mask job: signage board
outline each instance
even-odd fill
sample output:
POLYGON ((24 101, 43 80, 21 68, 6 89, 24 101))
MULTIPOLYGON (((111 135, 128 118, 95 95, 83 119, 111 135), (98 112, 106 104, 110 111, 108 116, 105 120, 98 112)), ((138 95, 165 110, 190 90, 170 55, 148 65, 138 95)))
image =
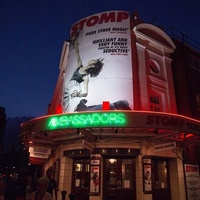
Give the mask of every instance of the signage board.
POLYGON ((49 154, 41 153, 37 153, 31 152, 30 155, 30 157, 41 158, 45 158, 46 160, 49 156, 49 154))
POLYGON ((187 199, 190 200, 195 200, 200 199, 200 182, 199 169, 198 165, 190 164, 184 164, 184 168, 186 180, 187 199))
POLYGON ((83 139, 82 141, 82 145, 84 148, 90 150, 88 151, 92 151, 95 146, 94 145, 94 144, 83 139))
POLYGON ((176 147, 176 143, 174 142, 169 142, 171 143, 166 143, 158 145, 156 145, 154 146, 154 150, 155 152, 162 151, 166 150, 173 149, 176 147))
POLYGON ((106 101, 110 102, 110 110, 125 110, 133 108, 133 104, 132 64, 131 57, 131 48, 130 25, 130 17, 128 12, 124 11, 109 11, 107 12, 99 13, 80 20, 71 26, 70 40, 71 38, 68 55, 68 61, 65 73, 63 87, 62 108, 64 113, 97 110, 102 110, 102 102, 106 101))
POLYGON ((31 147, 33 146, 29 147, 29 153, 40 153, 51 154, 51 149, 40 147, 31 147))
POLYGON ((48 158, 51 153, 51 149, 40 147, 29 147, 29 149, 30 157, 41 158, 46 158, 44 159, 48 158))

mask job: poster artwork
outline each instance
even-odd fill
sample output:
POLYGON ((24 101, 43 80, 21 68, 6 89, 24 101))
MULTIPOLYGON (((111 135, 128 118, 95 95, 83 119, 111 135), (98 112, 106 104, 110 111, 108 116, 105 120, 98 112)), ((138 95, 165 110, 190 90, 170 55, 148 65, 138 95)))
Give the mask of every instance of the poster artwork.
POLYGON ((151 165, 145 164, 144 167, 144 190, 147 192, 152 190, 152 186, 151 173, 151 165))
POLYGON ((90 192, 93 193, 97 193, 101 192, 99 190, 99 174, 100 166, 91 166, 91 170, 90 183, 90 192))
POLYGON ((129 13, 124 11, 110 11, 90 16, 79 21, 72 26, 70 36, 70 43, 68 61, 64 79, 62 105, 62 109, 64 113, 73 112, 89 111, 98 110, 102 110, 102 102, 106 101, 110 102, 110 110, 131 110, 133 102, 132 75, 131 52, 130 23, 129 13))
POLYGON ((186 164, 184 165, 185 171, 186 182, 187 194, 187 199, 190 200, 200 200, 200 184, 199 169, 198 165, 186 164))

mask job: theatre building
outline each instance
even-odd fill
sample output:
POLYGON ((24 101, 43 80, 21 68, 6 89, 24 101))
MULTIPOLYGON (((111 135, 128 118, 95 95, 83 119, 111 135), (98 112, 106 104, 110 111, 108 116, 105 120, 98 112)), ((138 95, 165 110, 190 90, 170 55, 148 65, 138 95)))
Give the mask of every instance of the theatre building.
POLYGON ((58 183, 58 199, 60 199, 63 191, 67 192, 66 199, 89 200, 180 200, 200 199, 199 162, 185 161, 186 149, 192 144, 199 139, 200 127, 200 121, 187 113, 180 113, 180 105, 177 101, 175 82, 173 75, 173 68, 177 64, 172 59, 175 55, 176 47, 175 43, 162 29, 154 25, 143 22, 136 13, 131 14, 125 11, 108 11, 84 18, 72 25, 70 35, 70 40, 64 42, 59 67, 60 72, 51 103, 49 106, 47 115, 28 121, 21 125, 20 137, 25 148, 30 151, 30 163, 42 165, 44 176, 50 168, 54 173, 54 177, 58 183))

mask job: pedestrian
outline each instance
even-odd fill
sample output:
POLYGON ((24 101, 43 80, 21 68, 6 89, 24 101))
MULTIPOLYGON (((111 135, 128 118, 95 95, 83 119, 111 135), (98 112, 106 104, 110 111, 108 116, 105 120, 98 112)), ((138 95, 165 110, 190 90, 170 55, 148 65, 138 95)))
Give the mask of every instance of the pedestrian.
POLYGON ((47 188, 47 192, 51 194, 52 198, 55 197, 55 200, 57 200, 57 183, 55 179, 53 177, 53 173, 51 170, 47 172, 47 177, 49 181, 49 184, 47 188))
POLYGON ((16 200, 16 197, 17 193, 16 195, 17 185, 16 180, 12 180, 12 179, 8 181, 7 180, 4 196, 4 200, 9 200, 13 199, 11 200, 16 200))
POLYGON ((26 198, 24 199, 28 200, 28 198, 31 193, 32 191, 33 193, 33 184, 32 177, 28 175, 26 178, 25 189, 25 194, 26 198))
POLYGON ((49 182, 48 178, 44 177, 42 177, 38 179, 37 182, 36 187, 36 191, 32 192, 28 198, 28 200, 53 200, 53 199, 50 193, 46 192, 49 182))
POLYGON ((6 185, 5 184, 3 180, 0 180, 0 200, 4 200, 4 194, 6 185))

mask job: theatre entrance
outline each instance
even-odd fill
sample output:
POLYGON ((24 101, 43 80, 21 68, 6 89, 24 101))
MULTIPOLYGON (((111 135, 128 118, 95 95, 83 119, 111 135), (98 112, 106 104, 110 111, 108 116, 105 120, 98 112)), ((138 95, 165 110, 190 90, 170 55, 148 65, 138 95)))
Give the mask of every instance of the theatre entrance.
POLYGON ((72 200, 89 200, 89 195, 90 177, 90 158, 88 157, 84 158, 74 158, 73 161, 72 185, 72 192, 73 193, 69 194, 73 196, 72 200))
POLYGON ((169 167, 169 163, 168 159, 162 158, 153 158, 152 161, 152 194, 153 200, 171 200, 171 196, 170 181, 169 167))
POLYGON ((134 158, 126 157, 119 157, 121 158, 115 157, 105 157, 103 163, 103 200, 123 200, 121 199, 128 200, 135 200, 136 198, 135 174, 135 160, 134 158))

